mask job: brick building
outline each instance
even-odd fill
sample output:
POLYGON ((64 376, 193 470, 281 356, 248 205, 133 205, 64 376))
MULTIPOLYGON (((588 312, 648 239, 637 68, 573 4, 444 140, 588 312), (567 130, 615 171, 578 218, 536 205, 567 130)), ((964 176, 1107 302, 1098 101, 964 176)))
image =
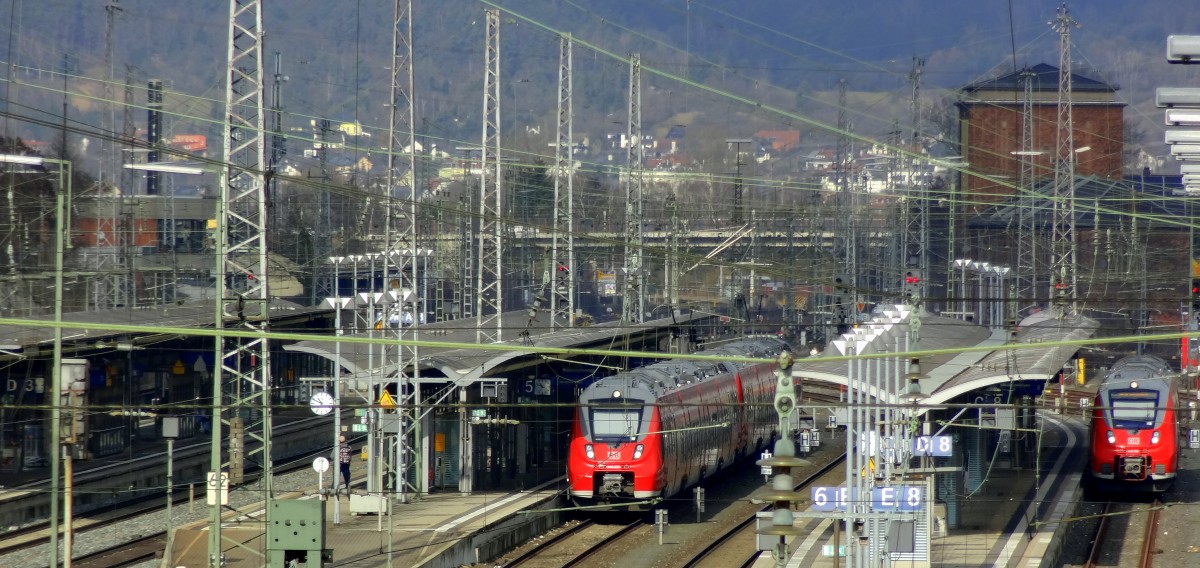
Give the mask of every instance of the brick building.
MULTIPOLYGON (((1057 143, 1058 68, 1046 63, 962 87, 959 104, 960 138, 965 162, 970 163, 970 170, 996 179, 992 180, 970 175, 964 176, 963 183, 968 202, 996 202, 1016 193, 1014 187, 1020 179, 1021 160, 1013 153, 1021 150, 1023 134, 1024 80, 1032 81, 1033 138, 1032 149, 1042 153, 1033 157, 1036 178, 1041 180, 1054 178, 1053 164, 1057 143)), ((1117 100, 1115 87, 1103 82, 1072 73, 1072 108, 1074 148, 1087 150, 1077 154, 1076 175, 1119 180, 1122 174, 1123 118, 1124 103, 1117 100)))

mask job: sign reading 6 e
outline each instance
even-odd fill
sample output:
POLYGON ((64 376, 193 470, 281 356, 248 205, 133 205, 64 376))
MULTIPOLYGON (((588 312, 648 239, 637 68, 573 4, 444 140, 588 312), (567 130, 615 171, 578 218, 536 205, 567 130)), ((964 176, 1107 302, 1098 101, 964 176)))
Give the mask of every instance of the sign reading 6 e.
POLYGON ((952 456, 952 436, 920 436, 913 439, 913 454, 919 456, 948 457, 952 456))
POLYGON ((837 511, 845 511, 847 508, 848 495, 846 487, 814 487, 811 489, 812 507, 813 510, 826 512, 837 511))
MULTIPOLYGON (((925 502, 925 486, 904 486, 891 486, 872 488, 871 493, 871 508, 876 511, 905 512, 913 512, 923 510, 925 502)), ((812 510, 821 512, 846 511, 848 506, 849 494, 845 487, 813 487, 811 490, 812 510)))

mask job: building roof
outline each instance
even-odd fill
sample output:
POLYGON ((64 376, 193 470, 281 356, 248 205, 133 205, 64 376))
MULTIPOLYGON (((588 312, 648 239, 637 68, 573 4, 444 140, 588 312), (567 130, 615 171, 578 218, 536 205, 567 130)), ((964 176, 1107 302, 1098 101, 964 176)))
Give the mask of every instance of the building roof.
MULTIPOLYGON (((1090 176, 1077 178, 1075 186, 1076 208, 1075 227, 1082 229, 1091 229, 1097 227, 1118 227, 1129 223, 1129 219, 1182 218, 1186 215, 1185 204, 1177 199, 1165 199, 1160 187, 1145 185, 1146 191, 1135 191, 1136 184, 1090 176), (1093 204, 1099 204, 1099 214, 1094 210, 1093 204)), ((1050 179, 1043 179, 1033 185, 1026 194, 1007 196, 1006 200, 992 205, 967 222, 970 229, 991 229, 996 230, 1018 227, 1021 211, 1027 207, 1034 212, 1033 225, 1043 227, 1052 226, 1054 211, 1054 182, 1050 179), (1027 197, 1032 197, 1032 202, 1022 203, 1027 197)))
MULTIPOLYGON (((1008 73, 997 77, 981 80, 964 86, 961 91, 967 94, 985 91, 1002 91, 1006 92, 1023 91, 1024 87, 1023 79, 1026 74, 1031 74, 1033 92, 1054 92, 1058 90, 1059 68, 1043 63, 1031 68, 1027 67, 1019 71, 1008 73)), ((1071 77, 1071 87, 1073 92, 1115 92, 1117 87, 1101 81, 1072 72, 1071 77)))
MULTIPOLYGON (((62 320, 66 325, 64 343, 89 346, 96 341, 131 334, 127 332, 115 332, 108 328, 109 324, 183 328, 212 328, 215 320, 215 300, 207 299, 149 307, 119 308, 62 314, 62 320)), ((0 327, 0 351, 17 351, 27 356, 36 351, 47 349, 54 338, 53 327, 6 325, 0 327)), ((308 307, 277 298, 269 301, 268 309, 272 320, 311 316, 330 312, 330 308, 308 307)), ((53 316, 41 315, 22 319, 40 323, 54 321, 53 316)), ((227 323, 234 323, 237 318, 227 317, 227 323)))

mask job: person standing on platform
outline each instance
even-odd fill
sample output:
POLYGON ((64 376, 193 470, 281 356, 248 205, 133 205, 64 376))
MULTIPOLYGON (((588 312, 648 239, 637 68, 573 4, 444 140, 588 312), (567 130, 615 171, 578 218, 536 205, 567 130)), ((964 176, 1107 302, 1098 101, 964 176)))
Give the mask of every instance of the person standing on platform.
POLYGON ((349 495, 350 487, 350 477, 351 449, 344 435, 339 437, 339 461, 340 471, 347 495, 349 495))

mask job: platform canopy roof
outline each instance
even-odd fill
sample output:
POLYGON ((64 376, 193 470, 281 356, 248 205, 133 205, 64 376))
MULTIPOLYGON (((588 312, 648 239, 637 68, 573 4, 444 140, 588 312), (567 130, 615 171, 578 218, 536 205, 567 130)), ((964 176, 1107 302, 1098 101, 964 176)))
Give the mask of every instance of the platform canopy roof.
MULTIPOLYGON (((712 314, 687 310, 678 311, 672 316, 645 322, 632 328, 616 321, 575 328, 551 328, 546 310, 540 311, 531 318, 528 310, 502 313, 500 325, 505 330, 504 341, 498 342, 504 349, 470 347, 476 342, 477 334, 473 319, 450 320, 419 325, 419 338, 423 341, 447 344, 443 346, 419 346, 417 352, 421 367, 419 375, 442 383, 449 380, 465 384, 472 380, 485 377, 503 364, 536 353, 540 347, 629 349, 630 337, 661 333, 675 325, 701 324, 716 317, 712 314)), ((378 379, 394 376, 396 369, 388 366, 380 353, 381 346, 359 343, 342 343, 331 338, 305 341, 286 346, 285 350, 309 353, 340 363, 344 373, 359 379, 374 376, 378 379)), ((373 331, 375 337, 397 337, 395 329, 373 331)), ((359 332, 344 337, 372 337, 371 333, 359 332)), ((411 377, 413 369, 404 369, 411 377)), ((410 333, 405 339, 414 339, 410 333)))
MULTIPOLYGON (((897 313, 894 317, 877 316, 859 328, 879 328, 881 332, 842 335, 818 355, 797 361, 793 373, 797 380, 814 380, 850 386, 852 372, 858 384, 871 382, 861 378, 872 372, 866 365, 885 360, 883 376, 902 378, 907 371, 908 352, 927 352, 919 357, 922 392, 929 396, 922 401, 923 406, 941 404, 967 393, 992 386, 1032 380, 1047 380, 1054 377, 1079 349, 1078 345, 1060 344, 1088 339, 1095 334, 1099 324, 1095 320, 1079 315, 1058 316, 1052 309, 1031 315, 1020 323, 1014 333, 1002 328, 991 329, 959 319, 923 313, 897 313), (910 334, 915 320, 919 320, 915 342, 910 334), (845 358, 855 353, 866 356, 857 361, 845 358)), ((861 387, 870 396, 896 404, 904 402, 899 394, 865 385, 861 387)), ((895 381, 903 388, 907 386, 903 381, 895 381)))

